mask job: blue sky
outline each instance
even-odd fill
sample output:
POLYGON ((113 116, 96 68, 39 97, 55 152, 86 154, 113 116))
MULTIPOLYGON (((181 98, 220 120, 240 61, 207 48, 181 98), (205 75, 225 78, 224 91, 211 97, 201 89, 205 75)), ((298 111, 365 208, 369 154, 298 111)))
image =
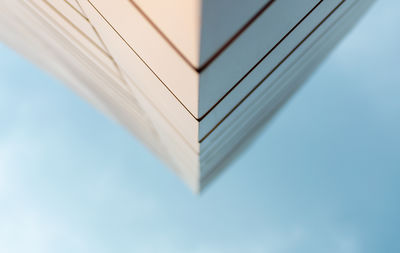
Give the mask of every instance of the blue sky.
POLYGON ((4 45, 0 46, 0 252, 8 253, 117 252, 280 252, 342 252, 346 253, 371 252, 400 252, 400 38, 400 2, 394 0, 378 1, 352 32, 334 51, 302 88, 264 130, 250 148, 199 196, 193 195, 184 184, 124 129, 98 112, 62 84, 25 60, 4 45))

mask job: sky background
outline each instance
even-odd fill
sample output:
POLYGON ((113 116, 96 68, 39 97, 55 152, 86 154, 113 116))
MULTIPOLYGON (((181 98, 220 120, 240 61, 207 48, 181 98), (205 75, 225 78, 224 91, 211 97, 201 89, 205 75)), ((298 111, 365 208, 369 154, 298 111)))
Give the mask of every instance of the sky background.
POLYGON ((340 44, 292 99, 278 114, 249 148, 199 196, 194 195, 178 178, 122 127, 102 115, 58 81, 0 43, 0 253, 58 253, 173 252, 206 253, 223 252, 266 252, 317 253, 400 252, 400 0, 383 0, 377 2, 352 32, 340 44))

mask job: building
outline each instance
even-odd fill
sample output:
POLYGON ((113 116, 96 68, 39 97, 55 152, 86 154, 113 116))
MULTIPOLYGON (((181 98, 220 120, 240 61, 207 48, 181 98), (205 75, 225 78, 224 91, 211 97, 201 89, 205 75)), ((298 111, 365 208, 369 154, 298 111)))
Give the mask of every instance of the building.
POLYGON ((167 164, 195 191, 199 191, 241 151, 257 132, 290 97, 308 76, 368 8, 373 0, 252 0, 248 1, 232 0, 58 0, 5 0, 0 7, 0 38, 6 43, 59 78, 100 109, 123 124, 167 164))

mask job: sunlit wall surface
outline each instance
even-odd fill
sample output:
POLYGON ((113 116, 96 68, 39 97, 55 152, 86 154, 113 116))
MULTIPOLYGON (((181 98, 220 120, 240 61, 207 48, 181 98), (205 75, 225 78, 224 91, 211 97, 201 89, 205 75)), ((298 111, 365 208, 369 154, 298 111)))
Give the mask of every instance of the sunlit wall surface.
POLYGON ((38 252, 43 253, 78 252, 308 252, 400 252, 399 228, 400 222, 400 35, 399 1, 383 0, 376 3, 356 28, 336 49, 312 77, 265 129, 260 137, 231 167, 209 186, 201 196, 194 196, 186 187, 123 128, 106 118, 58 82, 4 46, 0 47, 0 251, 7 253, 38 252))

